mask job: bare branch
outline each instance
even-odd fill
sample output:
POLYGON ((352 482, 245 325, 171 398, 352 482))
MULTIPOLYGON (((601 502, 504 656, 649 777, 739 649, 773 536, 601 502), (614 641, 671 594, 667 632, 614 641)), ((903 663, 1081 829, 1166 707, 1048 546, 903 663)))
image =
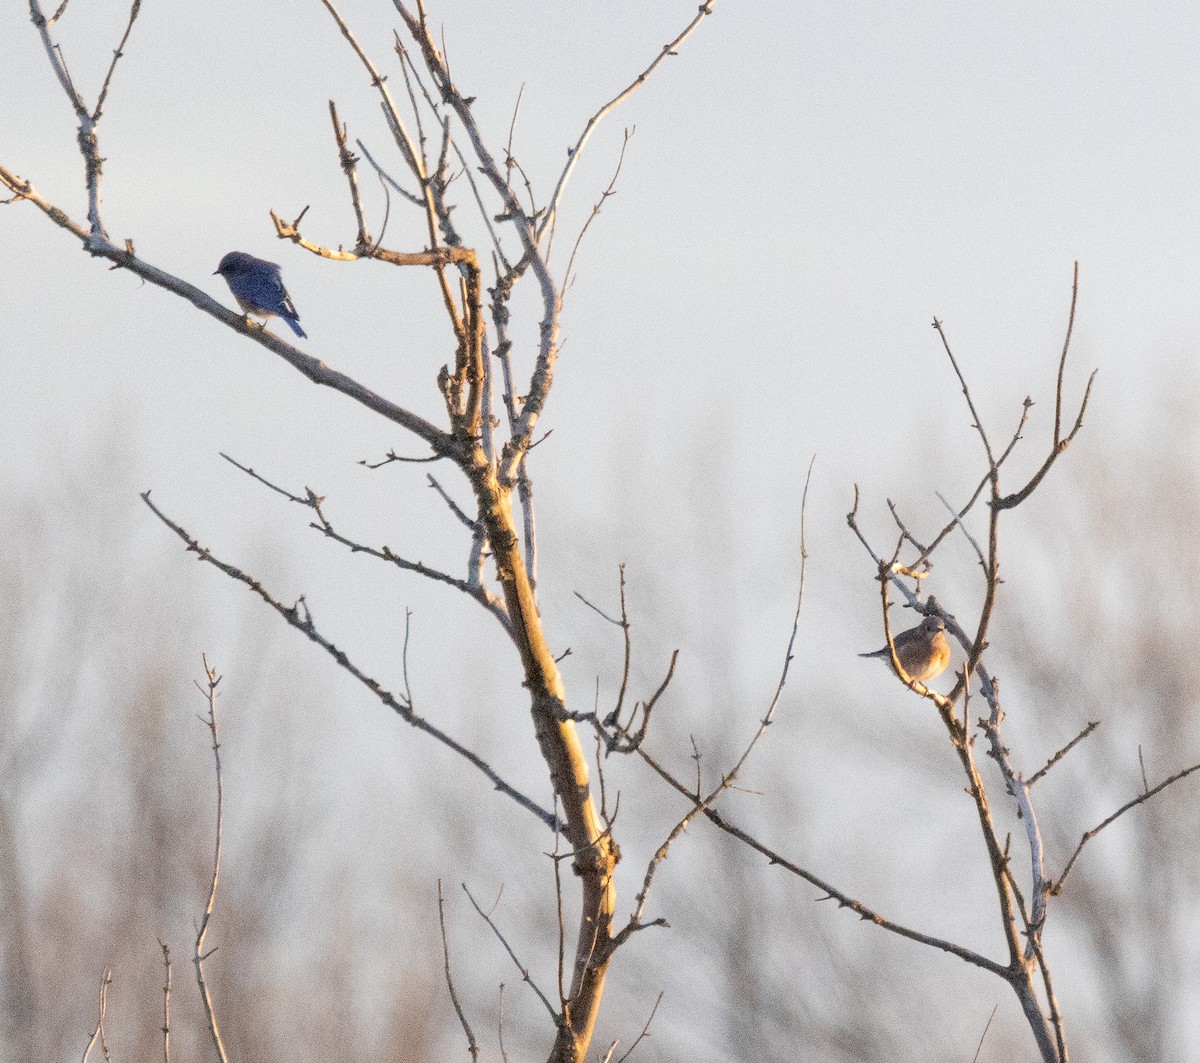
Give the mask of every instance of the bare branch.
POLYGON ((936 492, 936 497, 952 515, 951 525, 959 528, 974 550, 982 568, 987 572, 987 563, 982 549, 961 518, 950 504, 940 492, 936 492))
POLYGON ((126 249, 117 247, 105 239, 92 236, 87 230, 37 193, 29 183, 0 166, 0 181, 20 199, 33 203, 57 224, 77 237, 94 257, 105 258, 148 282, 173 293, 190 302, 200 310, 276 354, 314 383, 338 391, 388 420, 400 425, 426 442, 435 453, 456 456, 461 448, 453 436, 417 415, 374 393, 350 377, 331 368, 318 358, 308 355, 260 326, 249 324, 243 314, 231 311, 200 289, 149 264, 126 249))
POLYGON ((1034 956, 1046 915, 1046 901, 1049 885, 1046 872, 1044 845, 1038 817, 1030 795, 1030 786, 1015 770, 1000 734, 1003 712, 1000 706, 997 685, 993 685, 984 695, 990 706, 990 716, 981 722, 988 741, 988 753, 998 766, 1009 794, 1017 804, 1018 816, 1024 825, 1029 848, 1031 906, 1026 910, 1024 897, 1018 888, 1005 852, 1001 854, 989 844, 989 855, 992 861, 994 878, 1004 874, 1016 895, 1017 907, 1026 926, 1026 946, 1024 954, 1026 961, 1034 956))
POLYGON ((142 0, 133 0, 127 25, 118 47, 114 52, 112 61, 105 77, 94 109, 91 116, 94 123, 99 121, 117 63, 123 55, 135 21, 140 11, 142 0))
POLYGON ((506 782, 478 755, 417 714, 410 703, 398 698, 357 667, 346 654, 317 630, 303 597, 292 606, 285 606, 257 581, 237 568, 218 559, 150 501, 148 491, 140 496, 160 520, 185 542, 189 551, 247 587, 280 615, 285 621, 327 652, 336 663, 361 683, 407 723, 438 741, 468 761, 484 775, 498 791, 511 798, 552 829, 558 821, 556 817, 506 782))
POLYGON ((1072 293, 1067 326, 1057 376, 1054 431, 1054 443, 1056 447, 1061 440, 1062 398, 1063 388, 1063 378, 1073 330, 1078 297, 1079 269, 1079 262, 1075 261, 1073 269, 1072 293))
MULTIPOLYGON (((107 234, 102 223, 100 211, 100 186, 104 161, 100 154, 96 130, 99 118, 99 106, 95 117, 89 113, 81 95, 74 86, 60 47, 51 37, 50 26, 65 13, 66 0, 48 21, 43 14, 39 0, 29 0, 31 19, 38 30, 51 67, 66 95, 79 122, 77 140, 85 167, 85 186, 88 198, 88 215, 90 230, 81 230, 85 247, 91 250, 90 240, 107 243, 107 234)), ((5 171, 0 168, 0 179, 9 184, 5 171)), ((107 91, 108 77, 103 91, 107 91)), ((57 224, 64 224, 56 218, 57 224)))
POLYGON ((367 229, 357 179, 357 167, 358 159, 348 147, 347 140, 347 128, 339 119, 335 102, 331 99, 329 103, 330 115, 341 167, 346 176, 352 205, 358 228, 355 247, 360 253, 371 246, 372 242, 367 229))
MULTIPOLYGON (((314 511, 318 519, 309 525, 327 537, 347 547, 354 553, 361 553, 389 562, 406 571, 410 571, 427 578, 456 588, 474 599, 497 618, 507 631, 511 631, 511 625, 504 603, 475 578, 463 580, 420 563, 408 561, 386 547, 374 548, 337 533, 323 511, 324 498, 307 487, 305 496, 299 496, 271 482, 253 470, 222 453, 222 457, 254 479, 291 501, 314 511)), ((470 520, 449 497, 436 481, 430 476, 431 485, 437 488, 452 509, 474 534, 479 530, 475 522, 470 520)), ((477 574, 474 566, 471 570, 473 578, 477 574)))
POLYGON ((106 967, 102 974, 98 997, 98 1010, 97 1023, 85 1047, 81 1063, 86 1063, 91 1051, 98 1040, 103 1041, 104 1033, 104 1024, 107 1008, 107 990, 112 981, 110 969, 106 967))
POLYGON ((394 179, 374 158, 361 139, 356 139, 356 145, 382 182, 412 204, 419 207, 423 206, 423 200, 409 192, 394 179))
POLYGON ((205 685, 199 687, 207 702, 207 716, 202 719, 211 734, 215 768, 216 790, 216 818, 214 859, 208 898, 198 926, 193 955, 193 963, 210 1035, 220 1063, 229 1063, 221 1036, 214 1006, 204 975, 203 962, 211 953, 204 953, 204 945, 217 894, 222 851, 223 829, 223 780, 216 713, 217 687, 221 679, 205 657, 203 663, 205 674, 205 685))
MULTIPOLYGON (((577 590, 572 593, 582 602, 609 623, 620 628, 625 626, 621 620, 618 620, 610 616, 586 598, 577 590)), ((623 564, 621 568, 623 573, 623 564)))
POLYGON ((1072 336, 1078 297, 1079 265, 1077 260, 1074 264, 1071 301, 1066 332, 1059 364, 1056 384, 1054 434, 1051 448, 1043 464, 1024 487, 1014 493, 994 501, 994 505, 1002 509, 1013 508, 1021 503, 1035 490, 1057 459, 1069 446, 1081 428, 1095 378, 1098 370, 1094 370, 1089 377, 1072 429, 1066 437, 1062 437, 1062 421, 1063 389, 1065 368, 1072 336))
POLYGON ((617 164, 612 177, 607 187, 594 205, 591 213, 583 225, 573 248, 563 275, 563 287, 565 291, 571 287, 573 262, 585 236, 592 223, 600 213, 606 200, 615 194, 615 187, 621 171, 629 142, 636 131, 636 127, 632 129, 625 128, 617 164))
MULTIPOLYGON (((399 150, 416 178, 422 191, 430 249, 436 251, 439 247, 438 216, 428 175, 423 162, 423 156, 414 145, 400 116, 399 111, 384 78, 378 71, 331 0, 321 1, 371 77, 371 82, 379 94, 384 114, 399 150)), ((443 265, 433 264, 444 304, 455 335, 465 343, 464 327, 455 303, 443 265)))
POLYGON ((450 996, 455 1010, 468 1042, 469 1053, 473 1061, 478 1059, 480 1050, 459 1000, 452 978, 444 913, 444 900, 441 880, 439 877, 437 885, 439 922, 443 947, 445 976, 450 996))
POLYGON ((1126 803, 1095 827, 1085 832, 1058 879, 1049 888, 1050 894, 1056 896, 1061 894, 1065 881, 1084 847, 1089 842, 1107 827, 1133 808, 1144 803, 1173 784, 1200 770, 1200 764, 1195 764, 1174 774, 1152 788, 1145 790, 1135 798, 1126 803))
POLYGON ((513 154, 513 143, 516 124, 525 86, 522 81, 514 106, 505 149, 505 182, 511 184, 511 178, 513 167, 520 172, 525 184, 530 200, 530 217, 535 217, 538 212, 529 180, 524 171, 520 166, 513 154))
MULTIPOLYGON (((937 548, 954 529, 968 514, 992 480, 992 473, 989 469, 963 508, 955 512, 955 516, 934 538, 927 547, 921 547, 914 539, 910 539, 920 552, 918 558, 910 564, 910 569, 927 562, 937 548)), ((1022 412, 1016 429, 1005 450, 997 461, 997 469, 1004 465, 1023 435, 1023 431, 1033 403, 1027 396, 1022 405, 1022 412)), ((907 573, 916 576, 911 571, 907 573)))
POLYGON ((159 944, 162 949, 165 972, 163 1014, 163 1024, 162 1028, 163 1040, 163 1063, 170 1063, 170 998, 172 979, 172 971, 169 947, 160 940, 159 944))
POLYGON ((513 190, 506 180, 487 145, 471 111, 470 100, 462 95, 453 84, 449 69, 430 33, 423 5, 418 3, 416 16, 399 0, 392 0, 420 49, 426 65, 442 98, 456 114, 466 131, 484 174, 500 196, 505 208, 504 217, 513 222, 524 248, 523 260, 533 269, 541 293, 543 308, 538 356, 528 396, 501 461, 500 478, 503 483, 513 482, 547 398, 552 379, 560 324, 561 299, 539 249, 533 220, 526 215, 513 190))
MULTIPOLYGON (((839 907, 848 908, 861 918, 897 935, 929 946, 956 956, 973 965, 1007 979, 1008 968, 962 946, 914 930, 889 920, 864 904, 783 856, 728 820, 713 808, 704 808, 703 815, 718 828, 767 858, 769 862, 810 883, 824 894, 824 898, 836 901, 839 907)), ((695 794, 642 749, 638 753, 654 771, 670 786, 690 801, 696 801, 695 794)))
POLYGON ((661 990, 658 996, 645 1023, 641 1032, 631 1045, 629 1049, 617 1060, 617 1063, 625 1063, 641 1041, 647 1037, 649 1033, 649 1029, 664 995, 661 990))
POLYGON ((978 1063, 979 1056, 988 1032, 1000 1004, 996 1004, 993 1008, 983 1030, 976 1052, 973 1057, 972 1063, 978 1063))
MULTIPOLYGON (((554 878, 557 925, 557 963, 556 967, 558 996, 561 1009, 565 1009, 567 998, 565 975, 566 929, 563 900, 560 845, 561 834, 556 831, 554 837, 554 848, 550 858, 554 878)), ((603 778, 601 775, 601 814, 604 815, 604 791, 603 778)), ((558 802, 556 793, 554 806, 557 813, 558 802)))
POLYGON ((545 995, 533 980, 527 968, 522 964, 514 951, 498 928, 489 914, 484 912, 475 899, 464 882, 462 887, 477 912, 488 924, 509 955, 525 982, 530 986, 546 1008, 557 1028, 563 1022, 562 1017, 553 1007, 545 995))
POLYGON ((503 1030, 504 1026, 504 1010, 503 1006, 504 998, 504 985, 502 982, 499 988, 498 1019, 497 1017, 498 1029, 498 1042, 501 1054, 502 1063, 508 1063, 508 1058, 504 1040, 503 1030))
POLYGON ((638 89, 667 57, 677 54, 677 50, 693 33, 705 18, 712 13, 715 0, 706 0, 699 5, 697 14, 678 36, 662 48, 658 54, 638 76, 591 117, 573 148, 568 149, 568 161, 563 170, 537 227, 536 234, 538 241, 554 223, 565 188, 587 143, 600 122, 638 89))
POLYGON ((674 826, 655 852, 648 863, 643 879, 642 887, 635 896, 636 907, 625 927, 614 937, 612 947, 614 951, 627 941, 634 933, 649 927, 670 927, 665 917, 646 922, 642 920, 654 878, 658 869, 666 859, 673 844, 687 829, 693 819, 711 804, 711 798, 694 804, 674 826))
POLYGON ((808 554, 806 543, 806 515, 808 491, 816 458, 814 453, 807 470, 801 503, 800 526, 800 571, 795 612, 779 680, 770 704, 757 729, 741 755, 723 781, 722 789, 735 780, 758 742, 771 724, 785 688, 794 654, 795 645, 803 601, 808 554))
POLYGON ((1026 785, 1031 788, 1038 781, 1049 772, 1052 767, 1064 758, 1068 752, 1100 726, 1100 721, 1090 721, 1082 731, 1050 757, 1046 764, 1028 779, 1026 785))
POLYGON ((1069 446, 1081 428, 1093 386, 1098 370, 1094 370, 1088 379, 1084 395, 1073 426, 1069 434, 1057 442, 1043 464, 1025 486, 1018 491, 994 501, 993 505, 1000 509, 1011 509, 1022 503, 1037 488, 1056 460, 1069 446))
POLYGON ((266 479, 253 469, 240 463, 224 452, 219 452, 219 456, 249 476, 290 501, 301 505, 307 508, 313 508, 323 500, 309 490, 305 497, 300 497, 266 479))
POLYGON ((981 418, 976 409, 967 384, 950 346, 942 324, 938 319, 934 318, 932 324, 938 334, 960 384, 963 395, 973 418, 973 426, 980 436, 986 453, 989 467, 994 474, 997 467, 992 448, 981 418))
POLYGON ((438 493, 451 511, 467 529, 473 532, 478 528, 477 522, 468 516, 449 495, 437 480, 431 474, 427 474, 427 479, 430 487, 438 493))
POLYGON ((386 545, 378 548, 355 541, 337 532, 322 515, 320 521, 311 523, 310 527, 321 532, 327 537, 345 546, 354 553, 362 553, 390 563, 400 569, 455 588, 475 600, 497 619, 508 633, 512 633, 512 624, 504 602, 480 583, 459 578, 419 562, 411 561, 394 552, 386 545))
POLYGON ((385 458, 378 462, 373 463, 363 458, 357 463, 371 470, 377 469, 392 463, 429 463, 441 460, 449 455, 443 454, 435 454, 423 457, 409 457, 396 454, 393 450, 389 450, 385 458))

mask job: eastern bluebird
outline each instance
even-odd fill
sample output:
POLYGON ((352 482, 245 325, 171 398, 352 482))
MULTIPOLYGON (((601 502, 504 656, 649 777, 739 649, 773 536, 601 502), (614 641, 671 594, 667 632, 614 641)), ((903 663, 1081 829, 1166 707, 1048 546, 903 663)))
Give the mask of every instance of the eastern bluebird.
POLYGON ((237 251, 224 255, 214 275, 222 275, 244 314, 267 318, 279 315, 299 337, 308 338, 298 322, 298 315, 282 282, 280 265, 237 251))
MULTIPOLYGON (((897 657, 904 669, 912 679, 923 682, 935 678, 943 672, 950 662, 951 650, 944 633, 945 623, 939 616, 931 615, 925 617, 920 625, 897 634, 893 638, 897 657)), ((880 650, 858 656, 866 658, 880 658, 891 666, 891 653, 886 646, 880 650)))

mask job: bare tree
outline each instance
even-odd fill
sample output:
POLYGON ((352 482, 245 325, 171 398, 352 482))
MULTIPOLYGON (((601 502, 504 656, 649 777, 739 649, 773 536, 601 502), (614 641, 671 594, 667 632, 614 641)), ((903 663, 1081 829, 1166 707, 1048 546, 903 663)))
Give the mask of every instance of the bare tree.
POLYGON ((318 495, 290 495, 312 510, 315 527, 347 548, 457 588, 490 612, 514 644, 529 693, 534 732, 562 814, 541 807, 498 776, 482 759, 416 714, 411 695, 388 692, 322 634, 304 600, 285 606, 253 577, 215 558, 145 495, 146 504, 199 555, 246 584, 407 721, 454 748, 504 792, 565 836, 581 893, 570 975, 555 1005, 545 1002, 557 1031, 551 1059, 583 1060, 590 1045, 612 956, 631 931, 644 925, 636 917, 621 934, 613 929, 616 906, 613 872, 620 851, 592 791, 587 755, 543 629, 536 596, 537 544, 532 491, 525 461, 550 392, 558 350, 563 294, 571 271, 555 279, 548 258, 564 193, 594 129, 684 43, 713 10, 709 0, 636 77, 593 115, 576 142, 547 201, 526 203, 516 182, 522 172, 510 150, 499 156, 475 120, 468 95, 457 89, 422 2, 395 5, 412 43, 394 42, 412 113, 406 118, 386 81, 333 3, 324 6, 371 78, 393 136, 395 149, 417 191, 383 174, 402 198, 424 214, 428 247, 416 252, 390 250, 368 231, 358 184, 359 161, 331 101, 333 132, 358 227, 350 250, 332 249, 303 236, 300 217, 289 223, 273 214, 278 235, 334 263, 367 259, 384 265, 424 267, 434 271, 453 346, 453 360, 437 376, 447 415, 444 428, 367 388, 218 303, 201 290, 138 257, 131 243, 113 243, 103 221, 101 190, 103 167, 98 132, 114 73, 141 10, 137 0, 94 103, 89 106, 74 83, 53 31, 68 5, 49 15, 33 0, 30 13, 57 79, 77 115, 88 202, 86 225, 73 219, 9 169, 0 169, 0 178, 16 200, 31 202, 79 239, 88 252, 179 296, 283 358, 314 382, 338 390, 409 432, 429 450, 428 460, 450 462, 466 480, 474 499, 474 514, 465 513, 442 491, 467 533, 467 571, 464 579, 352 539, 335 530, 318 495), (518 284, 529 279, 542 303, 534 368, 522 395, 515 390, 509 303, 518 284), (451 190, 460 168, 490 232, 496 275, 490 293, 484 290, 483 263, 456 231, 451 190), (501 224, 516 244, 507 248, 494 224, 501 224), (494 328, 494 352, 486 339, 486 316, 494 328))
MULTIPOLYGON (((78 120, 87 202, 86 223, 74 218, 13 171, 0 167, 11 203, 28 202, 80 241, 84 251, 181 298, 282 359, 313 382, 340 392, 409 434, 426 451, 416 456, 391 452, 379 464, 426 462, 452 465, 472 494, 469 508, 456 503, 452 489, 432 474, 427 478, 463 530, 464 570, 459 576, 343 531, 326 499, 311 488, 288 489, 229 456, 243 473, 307 511, 312 529, 346 550, 455 589, 485 609, 511 641, 528 694, 534 736, 553 790, 552 808, 537 802, 470 747, 419 713, 407 677, 407 644, 402 691, 389 690, 321 629, 304 597, 288 604, 250 572, 215 555, 146 492, 149 509, 198 557, 249 589, 407 723, 446 746, 566 845, 552 854, 561 935, 557 989, 547 992, 485 908, 467 894, 543 1005, 553 1029, 552 1061, 580 1063, 590 1052, 612 959, 633 935, 666 920, 647 916, 647 897, 672 844, 701 817, 881 929, 960 958, 1011 986, 1043 1060, 1067 1063, 1067 1036, 1043 939, 1051 899, 1063 891, 1080 852, 1108 823, 1197 769, 1185 768, 1143 792, 1084 834, 1057 874, 1048 870, 1032 787, 1094 729, 1089 727, 1028 776, 1016 767, 1002 734, 1004 711, 985 657, 1000 578, 999 527, 1004 514, 1028 501, 1081 429, 1092 385, 1089 379, 1073 421, 1064 412, 1064 381, 1071 327, 1059 362, 1052 441, 1038 470, 1014 491, 1001 490, 1001 472, 1025 431, 1030 401, 1002 451, 985 428, 940 322, 934 321, 979 436, 985 469, 976 491, 932 537, 919 537, 893 506, 898 541, 890 556, 874 548, 858 525, 858 501, 847 519, 873 560, 890 665, 907 688, 935 705, 974 806, 995 889, 1007 960, 902 925, 764 843, 714 807, 735 785, 774 717, 787 681, 798 630, 803 578, 783 667, 769 706, 732 762, 707 781, 696 749, 694 778, 683 779, 646 748, 653 713, 676 672, 672 656, 656 686, 640 701, 629 689, 633 646, 623 570, 617 610, 586 603, 620 632, 624 660, 613 706, 573 709, 545 633, 537 596, 538 544, 533 485, 527 461, 551 392, 574 249, 558 274, 550 259, 566 189, 596 127, 676 52, 712 12, 715 0, 705 0, 682 30, 586 122, 546 199, 538 200, 509 140, 501 151, 476 119, 468 90, 459 89, 423 2, 393 1, 408 36, 393 43, 406 94, 401 100, 333 2, 323 6, 366 72, 384 114, 403 176, 397 177, 351 136, 332 100, 329 109, 334 143, 355 220, 353 238, 340 244, 303 228, 305 212, 290 220, 271 212, 277 236, 335 265, 358 261, 432 271, 452 355, 436 377, 446 416, 437 424, 308 354, 138 255, 131 241, 114 242, 103 221, 99 130, 111 84, 142 7, 136 0, 93 105, 77 89, 54 31, 68 4, 47 15, 38 0, 29 3, 48 61, 78 120), (621 754, 640 760, 683 799, 676 822, 651 854, 629 918, 619 925, 615 885, 617 803, 593 783, 582 723, 602 755, 621 754), (938 619, 967 652, 950 694, 941 695, 907 672, 890 624, 893 587, 921 614, 938 619), (919 596, 936 551, 958 534, 976 556, 984 583, 979 618, 965 627, 932 595, 919 596), (422 218, 426 247, 412 251, 391 249, 369 228, 359 181, 363 157, 388 191, 422 218), (1002 837, 974 748, 979 737, 1025 830, 1028 868, 1017 874, 1009 840, 1002 837), (518 387, 521 348, 513 338, 514 295, 529 288, 538 306, 528 379, 518 387), (476 208, 489 245, 490 288, 483 255, 461 233, 455 209, 464 201, 476 208), (578 882, 578 926, 567 931, 561 866, 568 862, 578 882), (982 543, 968 523, 981 499, 986 516, 982 543), (974 723, 969 716, 973 683, 987 710, 974 723)), ((204 938, 218 883, 216 868, 194 959, 213 1043, 224 1053, 202 968, 204 938)), ((473 1057, 480 1050, 455 988, 443 921, 444 973, 473 1057)), ((647 1035, 652 1011, 626 1055, 647 1035)), ((96 1034, 103 1038, 105 989, 96 1034)), ((614 189, 615 174, 590 217, 614 189)), ((208 694, 215 698, 216 678, 210 670, 208 694)))

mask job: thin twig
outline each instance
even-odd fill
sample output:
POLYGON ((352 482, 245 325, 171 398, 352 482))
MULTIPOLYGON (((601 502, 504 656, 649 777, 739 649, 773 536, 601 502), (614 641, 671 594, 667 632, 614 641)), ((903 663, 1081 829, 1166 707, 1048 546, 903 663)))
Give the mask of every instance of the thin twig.
POLYGON ((514 951, 498 928, 489 914, 484 912, 471 893, 468 887, 463 882, 462 887, 477 912, 488 924, 509 955, 525 982, 530 986, 546 1008, 557 1028, 562 1020, 560 1014, 555 1011, 549 1000, 533 980, 527 968, 522 964, 514 951))
POLYGON ((1172 775, 1154 787, 1147 790, 1125 804, 1095 827, 1085 832, 1061 874, 1049 889, 1050 894, 1056 896, 1061 893, 1065 882, 1076 860, 1087 843, 1127 812, 1151 798, 1175 783, 1200 770, 1200 762, 1172 775))
POLYGON ((972 1063, 977 1063, 981 1051, 988 1032, 999 1006, 997 1003, 993 1008, 986 1023, 979 1042, 976 1052, 973 1057, 972 1063))
POLYGON ((1078 296, 1079 274, 1079 262, 1075 261, 1073 269, 1072 293, 1067 326, 1058 370, 1056 392, 1054 432, 1054 441, 1055 447, 1061 441, 1062 398, 1064 373, 1074 325, 1078 296))
POLYGON ((617 1063, 624 1063, 634 1051, 640 1042, 648 1036, 650 1026, 653 1020, 664 995, 661 990, 652 1008, 647 1020, 638 1036, 631 1045, 629 1049, 617 1060, 617 1063))
POLYGON ((804 595, 807 564, 806 523, 807 498, 816 457, 815 453, 810 461, 802 494, 800 518, 800 569, 798 590, 792 626, 779 679, 771 701, 757 729, 739 758, 726 776, 723 785, 728 785, 735 780, 758 742, 771 724, 785 688, 793 659, 804 595))
POLYGON ((473 1061, 478 1059, 480 1050, 459 1000, 454 984, 451 972, 448 942, 444 912, 444 899, 441 879, 439 878, 437 884, 439 922, 444 954, 444 972, 450 996, 455 1010, 468 1042, 469 1053, 473 1061))
POLYGON ((554 223, 567 184, 588 141, 600 122, 638 89, 667 57, 676 55, 679 48, 694 32, 705 18, 712 13, 715 0, 707 0, 700 4, 696 15, 680 34, 662 48, 650 64, 626 87, 602 107, 590 118, 575 145, 568 150, 568 161, 560 175, 557 184, 537 227, 538 241, 554 223))
POLYGON ((127 25, 118 47, 114 52, 112 61, 105 76, 96 104, 91 116, 94 122, 99 121, 105 103, 116 66, 123 54, 135 21, 139 13, 142 0, 133 0, 127 25))
POLYGON ((506 1048, 504 1041, 504 985, 502 982, 499 987, 499 992, 498 1015, 497 1019, 498 1027, 498 1042, 501 1055, 502 1063, 508 1063, 508 1058, 506 1048))
POLYGON ((574 595, 584 604, 610 623, 619 628, 623 626, 622 621, 614 618, 610 616, 585 597, 579 591, 573 591, 574 595))
POLYGON ((1079 743, 1087 737, 1100 726, 1100 721, 1090 721, 1083 730, 1049 758, 1046 764, 1027 780, 1027 786, 1031 787, 1044 776, 1056 764, 1079 743))
POLYGON ((959 527, 974 550, 981 566, 987 571, 987 563, 983 551, 974 537, 954 508, 940 492, 935 492, 937 498, 951 514, 951 525, 959 527))
POLYGON ((636 127, 625 129, 617 163, 612 177, 607 187, 594 205, 576 240, 563 275, 563 286, 564 292, 570 288, 573 282, 571 276, 573 264, 577 253, 587 232, 595 218, 599 215, 604 204, 611 196, 615 195, 615 187, 621 171, 629 142, 636 131, 636 127))
POLYGON ((172 969, 168 945, 160 940, 159 944, 162 949, 165 972, 165 980, 163 988, 164 998, 162 1035, 163 1033, 163 1063, 170 1063, 170 998, 172 979, 172 969))
MULTIPOLYGON (((848 894, 838 889, 764 844, 752 835, 727 819, 715 808, 705 808, 702 814, 714 825, 765 857, 771 865, 778 866, 816 887, 824 896, 818 899, 828 899, 856 913, 859 917, 895 934, 946 952, 982 969, 1004 978, 1008 977, 1008 968, 968 948, 919 932, 888 919, 848 894)), ((638 754, 666 783, 690 801, 695 802, 695 793, 676 778, 642 748, 638 754)))
POLYGON ((324 499, 316 496, 310 491, 304 498, 294 494, 266 479, 252 468, 243 465, 224 452, 219 452, 219 456, 252 478, 263 484, 273 491, 293 502, 309 508, 314 508, 314 502, 319 503, 324 499))
POLYGON ((481 772, 492 784, 494 788, 512 799, 553 830, 557 818, 502 779, 481 757, 417 714, 410 703, 398 698, 353 664, 346 653, 320 633, 303 598, 291 606, 285 606, 256 580, 234 566, 220 560, 151 502, 147 491, 141 496, 155 515, 187 545, 187 550, 247 587, 280 615, 285 621, 327 652, 337 664, 370 690, 378 699, 410 725, 427 734, 465 759, 481 772))
MULTIPOLYGON (((563 899, 560 850, 561 833, 555 830, 554 839, 554 848, 551 860, 554 878, 557 922, 557 987, 561 1010, 566 1008, 567 997, 565 974, 566 928, 563 899)), ((603 785, 601 785, 601 810, 602 816, 604 811, 603 785)), ((555 811, 557 814, 557 793, 555 799, 555 811)))
POLYGON ((390 449, 388 453, 381 461, 373 463, 366 459, 361 459, 357 463, 371 470, 374 470, 395 462, 404 463, 429 463, 441 460, 448 455, 442 454, 437 454, 421 457, 410 457, 398 455, 390 449))
POLYGON ((997 466, 985 428, 972 399, 969 388, 948 341, 942 322, 935 317, 932 324, 937 332, 957 377, 963 394, 973 419, 973 426, 980 436, 986 453, 989 468, 994 470, 997 466))
POLYGON ((90 1052, 98 1040, 103 1040, 104 1034, 103 1030, 107 1007, 107 990, 112 981, 110 968, 106 967, 102 974, 98 996, 98 1013, 97 1022, 91 1035, 85 1047, 81 1063, 87 1063, 90 1052))
POLYGON ((412 204, 416 206, 423 206, 423 202, 420 198, 409 192, 402 186, 385 170, 377 162, 361 139, 356 139, 356 145, 363 156, 374 170, 379 180, 412 204))
POLYGON ((430 487, 438 493, 451 511, 467 529, 473 532, 477 530, 477 522, 468 516, 450 496, 432 474, 427 474, 427 479, 430 487))
POLYGON ((357 175, 357 164, 359 160, 348 147, 348 127, 339 120, 335 102, 331 99, 329 103, 330 115, 341 167, 347 179, 352 208, 354 212, 358 229, 355 245, 360 254, 365 252, 372 243, 366 224, 357 175))
POLYGON ((216 792, 216 818, 214 858, 208 898, 198 927, 193 956, 193 963, 209 1031, 220 1063, 229 1063, 221 1036, 214 1006, 204 975, 203 962, 211 953, 204 953, 205 941, 217 894, 222 851, 223 831, 223 780, 216 712, 217 688, 221 678, 203 656, 202 661, 205 674, 205 685, 197 684, 207 703, 207 716, 202 719, 211 734, 215 768, 216 792))

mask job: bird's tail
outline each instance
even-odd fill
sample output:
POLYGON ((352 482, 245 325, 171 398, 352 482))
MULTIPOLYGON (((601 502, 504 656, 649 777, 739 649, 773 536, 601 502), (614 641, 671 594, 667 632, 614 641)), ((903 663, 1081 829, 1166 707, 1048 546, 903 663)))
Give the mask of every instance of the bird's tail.
POLYGON ((301 338, 307 338, 307 335, 298 323, 298 320, 288 317, 281 318, 286 322, 297 336, 301 338))

